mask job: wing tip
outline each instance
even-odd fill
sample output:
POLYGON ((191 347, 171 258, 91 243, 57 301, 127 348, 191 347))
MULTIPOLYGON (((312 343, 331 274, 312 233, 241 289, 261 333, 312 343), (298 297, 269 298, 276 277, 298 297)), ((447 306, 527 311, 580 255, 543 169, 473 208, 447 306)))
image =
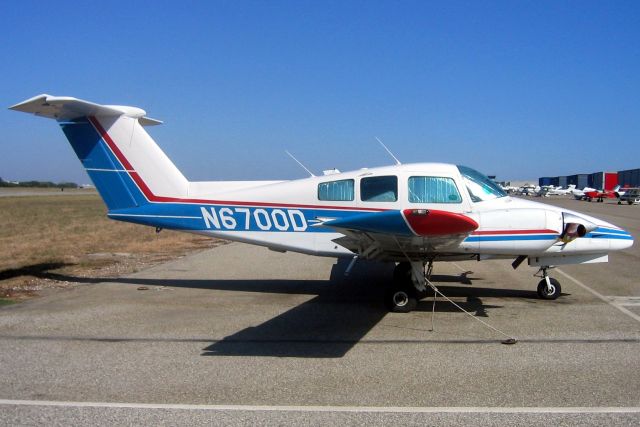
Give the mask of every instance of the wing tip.
POLYGON ((160 120, 154 119, 146 116, 142 116, 139 120, 140 125, 145 126, 154 126, 163 124, 164 122, 160 120))
POLYGON ((7 109, 18 111, 26 111, 26 107, 31 106, 36 103, 42 103, 42 102, 46 103, 50 95, 42 93, 44 94, 37 95, 21 102, 14 104, 7 109))

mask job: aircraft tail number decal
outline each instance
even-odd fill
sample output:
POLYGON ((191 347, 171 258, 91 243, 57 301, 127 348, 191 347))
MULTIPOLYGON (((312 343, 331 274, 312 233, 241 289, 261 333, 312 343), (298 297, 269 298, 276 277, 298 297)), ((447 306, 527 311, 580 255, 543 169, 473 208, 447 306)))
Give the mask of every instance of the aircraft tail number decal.
POLYGON ((302 211, 295 209, 280 209, 260 208, 238 207, 200 207, 205 226, 208 229, 236 231, 262 231, 301 232, 307 230, 307 222, 302 211))

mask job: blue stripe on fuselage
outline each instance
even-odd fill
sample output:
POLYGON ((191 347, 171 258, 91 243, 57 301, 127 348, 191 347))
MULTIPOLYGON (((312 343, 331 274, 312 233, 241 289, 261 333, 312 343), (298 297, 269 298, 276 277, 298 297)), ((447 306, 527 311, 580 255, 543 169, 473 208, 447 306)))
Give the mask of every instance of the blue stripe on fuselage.
POLYGON ((588 233, 585 237, 589 238, 598 239, 612 239, 629 240, 633 240, 633 237, 629 234, 617 234, 597 233, 588 233))
POLYGON ((633 236, 629 233, 624 230, 608 228, 604 227, 599 227, 594 230, 588 233, 585 237, 597 239, 612 239, 629 240, 633 240, 633 236))
POLYGON ((501 241, 511 241, 518 240, 522 241, 541 240, 554 240, 558 238, 558 235, 534 235, 528 234, 526 235, 500 235, 470 236, 465 239, 465 242, 478 242, 501 241))
MULTIPOLYGON (((109 215, 112 219, 171 229, 198 231, 227 231, 238 232, 245 231, 268 232, 335 232, 335 229, 317 224, 321 222, 319 218, 340 221, 364 215, 362 211, 284 207, 245 206, 218 204, 213 205, 185 203, 149 203, 140 207, 128 209, 110 210, 109 215)), ((393 212, 401 219, 400 211, 383 211, 374 214, 384 214, 388 212, 393 212)))
POLYGON ((623 230, 618 229, 614 229, 602 227, 599 227, 594 230, 590 233, 607 233, 616 234, 629 235, 629 233, 623 230))

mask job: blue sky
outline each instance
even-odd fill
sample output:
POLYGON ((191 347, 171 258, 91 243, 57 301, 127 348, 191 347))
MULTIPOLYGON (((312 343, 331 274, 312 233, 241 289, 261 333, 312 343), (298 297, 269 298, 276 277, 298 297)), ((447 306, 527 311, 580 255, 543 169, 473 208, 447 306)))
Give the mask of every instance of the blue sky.
MULTIPOLYGON (((6 107, 40 93, 72 96, 100 103, 139 106, 166 124, 149 130, 151 134, 189 179, 290 179, 307 175, 283 152, 287 148, 315 172, 334 167, 346 170, 392 163, 373 137, 379 136, 403 162, 434 161, 466 164, 505 180, 635 168, 640 166, 640 1, 574 1, 434 2, 326 1, 80 2, 6 1, 0 2, 0 77, 0 102, 6 107)), ((0 114, 0 177, 7 179, 69 180, 83 183, 89 181, 55 122, 1 109, 0 114)))

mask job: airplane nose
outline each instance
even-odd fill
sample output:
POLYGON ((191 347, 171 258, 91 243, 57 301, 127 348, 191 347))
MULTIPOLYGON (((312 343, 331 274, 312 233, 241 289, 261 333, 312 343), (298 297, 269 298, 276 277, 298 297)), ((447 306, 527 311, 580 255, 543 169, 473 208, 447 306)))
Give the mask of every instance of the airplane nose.
POLYGON ((618 228, 613 228, 600 226, 587 235, 593 237, 593 238, 608 239, 610 243, 610 250, 621 250, 626 249, 632 246, 634 242, 633 236, 625 230, 618 228))
POLYGON ((633 236, 628 232, 624 231, 626 230, 621 230, 625 233, 626 233, 626 238, 621 240, 622 241, 624 246, 623 249, 629 248, 629 247, 633 246, 634 242, 633 236))
POLYGON ((606 245, 608 249, 614 251, 626 249, 632 246, 634 242, 633 236, 627 231, 611 223, 609 223, 598 218, 592 217, 571 211, 562 211, 563 228, 562 235, 559 237, 566 242, 572 241, 578 238, 586 238, 593 242, 594 246, 589 246, 594 249, 597 246, 606 245))

